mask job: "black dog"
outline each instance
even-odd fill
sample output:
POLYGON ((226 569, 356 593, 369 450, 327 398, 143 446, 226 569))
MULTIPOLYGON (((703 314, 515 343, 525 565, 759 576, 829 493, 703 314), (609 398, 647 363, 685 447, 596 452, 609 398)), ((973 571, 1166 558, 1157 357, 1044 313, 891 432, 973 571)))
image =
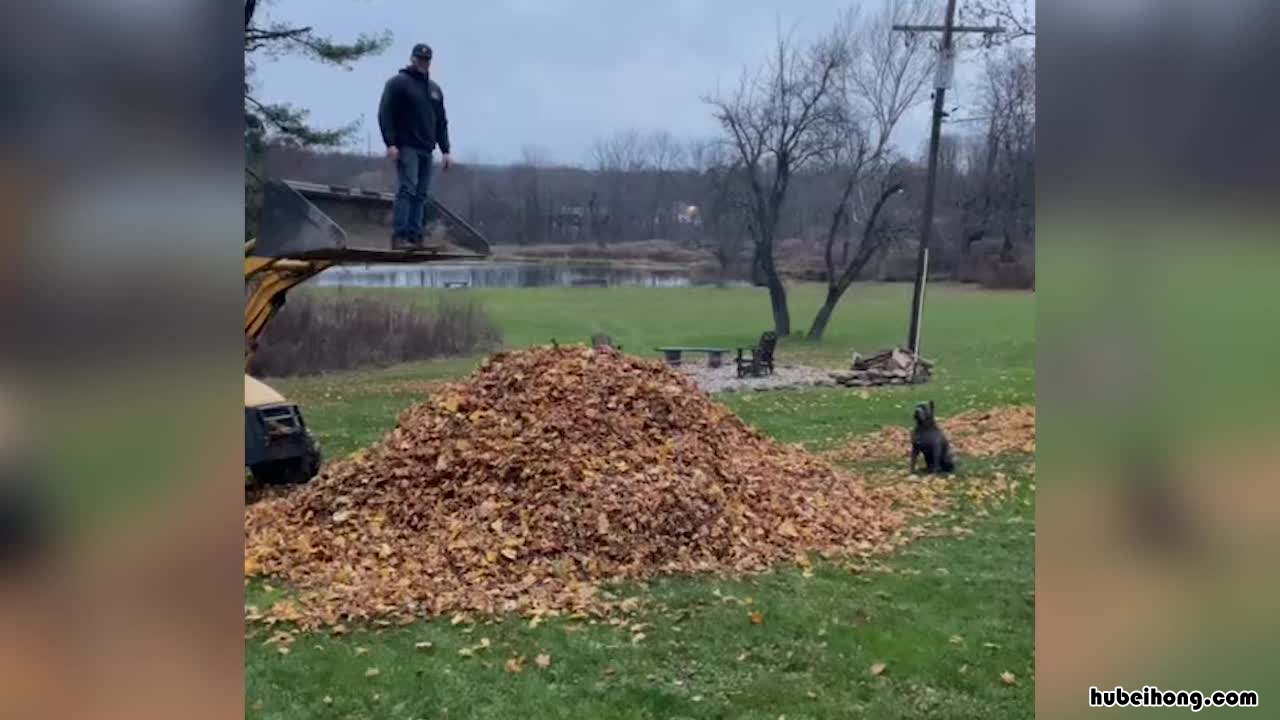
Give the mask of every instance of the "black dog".
POLYGON ((933 401, 918 404, 914 411, 915 427, 912 434, 912 446, 910 472, 915 473, 917 455, 923 454, 927 473, 952 473, 955 467, 949 443, 943 432, 938 426, 935 419, 933 401))

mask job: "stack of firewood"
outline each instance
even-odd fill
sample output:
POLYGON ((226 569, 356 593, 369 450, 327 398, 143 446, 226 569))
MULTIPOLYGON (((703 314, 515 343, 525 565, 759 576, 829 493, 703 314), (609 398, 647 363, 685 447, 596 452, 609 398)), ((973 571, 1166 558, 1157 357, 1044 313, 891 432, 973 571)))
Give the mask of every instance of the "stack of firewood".
POLYGON ((895 348, 865 358, 855 351, 853 354, 851 371, 834 371, 831 375, 839 385, 859 387, 890 385, 902 385, 928 382, 931 376, 933 363, 906 350, 895 348))

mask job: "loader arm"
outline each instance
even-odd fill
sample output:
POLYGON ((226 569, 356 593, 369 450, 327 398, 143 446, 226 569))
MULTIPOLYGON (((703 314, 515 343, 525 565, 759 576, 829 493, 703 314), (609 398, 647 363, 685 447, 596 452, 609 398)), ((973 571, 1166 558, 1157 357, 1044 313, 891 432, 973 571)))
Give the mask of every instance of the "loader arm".
POLYGON ((406 250, 389 247, 390 223, 394 194, 303 182, 272 180, 264 185, 263 214, 260 224, 260 237, 245 242, 245 367, 247 373, 263 331, 283 305, 288 291, 333 266, 378 263, 415 264, 483 259, 490 255, 489 243, 477 229, 433 199, 430 203, 444 225, 450 246, 442 249, 406 250))
POLYGON ((246 299, 244 324, 245 342, 245 368, 247 373, 258 344, 258 340, 267 325, 283 305, 288 291, 337 263, 335 260, 306 260, 264 257, 252 254, 257 241, 251 240, 245 243, 245 283, 249 293, 246 299))

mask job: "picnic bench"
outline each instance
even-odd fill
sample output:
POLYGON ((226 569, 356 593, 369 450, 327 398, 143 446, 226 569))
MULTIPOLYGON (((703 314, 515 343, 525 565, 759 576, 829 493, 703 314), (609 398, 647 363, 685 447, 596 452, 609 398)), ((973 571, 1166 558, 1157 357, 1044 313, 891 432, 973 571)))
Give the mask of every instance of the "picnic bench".
POLYGON ((682 362, 682 354, 686 352, 695 353, 705 353, 707 357, 707 366, 713 368, 722 367, 724 355, 729 352, 729 348, 701 347, 681 347, 659 347, 654 349, 663 352, 665 362, 672 367, 680 366, 682 362))

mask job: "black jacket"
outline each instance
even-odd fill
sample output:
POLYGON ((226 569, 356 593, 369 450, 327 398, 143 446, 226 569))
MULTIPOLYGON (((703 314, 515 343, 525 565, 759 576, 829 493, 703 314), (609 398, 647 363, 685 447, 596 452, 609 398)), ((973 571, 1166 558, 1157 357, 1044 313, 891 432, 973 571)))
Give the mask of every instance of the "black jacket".
POLYGON ((402 146, 431 151, 438 145, 443 153, 450 153, 447 118, 441 88, 427 76, 410 67, 406 67, 386 82, 380 104, 378 118, 383 140, 387 146, 402 146))

